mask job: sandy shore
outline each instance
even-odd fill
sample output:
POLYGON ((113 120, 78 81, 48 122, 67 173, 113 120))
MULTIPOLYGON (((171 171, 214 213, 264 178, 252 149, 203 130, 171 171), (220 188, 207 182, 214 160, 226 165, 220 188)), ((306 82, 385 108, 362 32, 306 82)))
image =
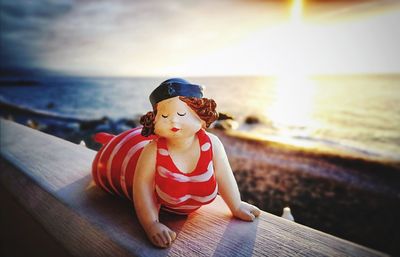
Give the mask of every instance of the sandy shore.
MULTIPOLYGON (((296 222, 394 255, 400 255, 400 223, 398 219, 400 215, 400 163, 368 158, 330 149, 317 149, 301 147, 267 140, 258 139, 251 135, 231 130, 225 131, 214 129, 210 131, 217 135, 223 143, 239 186, 243 200, 250 202, 271 213, 281 216, 284 206, 290 206, 296 222)), ((28 109, 1 103, 2 110, 0 114, 5 117, 76 143, 84 141, 88 147, 96 150, 100 147, 92 141, 92 135, 101 131, 117 134, 138 124, 133 120, 123 119, 116 121, 105 118, 93 120, 82 120, 56 116, 35 112, 28 109)))

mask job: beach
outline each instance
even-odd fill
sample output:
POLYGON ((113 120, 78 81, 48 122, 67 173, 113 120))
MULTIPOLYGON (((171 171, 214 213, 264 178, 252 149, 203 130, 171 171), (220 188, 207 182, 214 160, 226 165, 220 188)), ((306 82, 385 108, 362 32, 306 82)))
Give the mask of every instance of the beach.
POLYGON ((284 207, 289 206, 296 221, 307 226, 389 253, 399 253, 399 247, 397 243, 400 238, 400 223, 398 219, 400 215, 400 163, 369 160, 359 157, 350 156, 343 153, 324 152, 308 149, 295 147, 274 142, 262 141, 243 136, 236 133, 215 132, 220 138, 224 144, 241 193, 244 200, 257 205, 262 209, 280 216, 284 207))
MULTIPOLYGON (((227 87, 233 82, 232 90, 240 88, 240 82, 259 83, 258 79, 203 79, 199 82, 210 84, 210 95, 214 95, 221 111, 227 110, 209 131, 217 135, 223 143, 240 190, 242 199, 256 205, 265 211, 280 216, 284 207, 289 206, 296 222, 363 245, 394 255, 400 255, 400 221, 400 165, 398 150, 398 112, 394 109, 378 116, 388 105, 393 106, 396 96, 388 93, 370 108, 367 100, 358 99, 362 111, 350 105, 340 112, 328 112, 324 118, 332 121, 331 127, 305 123, 301 126, 293 123, 283 127, 270 116, 263 116, 261 102, 235 100, 242 94, 244 99, 269 100, 264 96, 273 93, 272 89, 262 96, 257 96, 254 90, 234 92, 230 99, 222 99, 222 89, 212 84, 227 87), (291 136, 285 140, 280 133, 289 131, 291 136), (317 134, 304 134, 316 128, 317 134)), ((33 79, 26 83, 18 81, 18 85, 3 85, 0 89, 0 113, 1 117, 87 147, 97 151, 100 146, 91 139, 96 132, 116 134, 137 126, 140 115, 149 110, 148 100, 142 96, 149 93, 158 79, 70 79, 33 79)), ((321 91, 320 97, 333 94, 331 88, 329 92, 321 91)), ((326 108, 326 103, 318 108, 326 108)), ((333 103, 330 108, 336 108, 333 103)))
MULTIPOLYGON (((250 134, 232 130, 214 129, 208 130, 219 137, 223 143, 240 190, 242 199, 257 206, 261 209, 273 214, 280 216, 284 207, 290 207, 296 222, 375 249, 394 254, 400 252, 400 248, 397 243, 400 236, 400 224, 397 219, 400 215, 400 163, 387 161, 367 159, 365 157, 334 150, 324 150, 295 146, 254 137, 250 134)), ((1 109, 11 112, 2 118, 13 118, 34 129, 38 129, 78 144, 83 142, 88 147, 98 151, 100 146, 92 140, 92 136, 99 131, 117 134, 125 129, 138 125, 137 120, 125 120, 114 122, 105 119, 101 120, 73 120, 63 117, 56 122, 54 117, 50 117, 24 109, 17 109, 3 104, 1 109)))
MULTIPOLYGON (((98 151, 102 146, 93 139, 99 131, 117 135, 140 125, 141 116, 158 108, 148 97, 165 80, 179 77, 202 89, 195 95, 214 100, 219 117, 207 130, 219 137, 224 146, 243 201, 248 202, 273 215, 282 216, 284 209, 290 208, 295 222, 338 237, 395 256, 400 256, 400 29, 400 1, 139 1, 5 1, 0 2, 1 39, 0 56, 0 117, 76 144, 76 149, 98 151)), ((330 241, 312 242, 320 240, 294 229, 285 240, 272 245, 273 251, 293 247, 299 238, 308 238, 305 250, 295 248, 297 254, 333 255, 321 248, 330 241)), ((37 156, 34 150, 45 144, 39 138, 31 151, 21 150, 28 158, 37 156)), ((237 247, 247 246, 244 239, 228 251, 240 255, 237 247)), ((21 146, 19 135, 7 138, 17 147, 21 146)), ((38 167, 46 167, 48 158, 42 158, 38 167)), ((62 153, 59 149, 58 156, 73 155, 76 151, 62 153)), ((263 256, 264 243, 255 253, 263 256)), ((183 90, 169 87, 168 94, 183 90)), ((222 236, 229 233, 236 236, 227 226, 222 236)), ((256 239, 266 240, 264 230, 256 239)), ((74 159, 70 156, 65 158, 67 165, 74 159)), ((184 120, 186 112, 176 111, 184 120)), ((135 155, 138 149, 132 148, 128 153, 135 155)), ((218 248, 215 254, 229 252, 218 248)), ((32 139, 23 140, 30 146, 32 139)), ((229 237, 224 241, 235 244, 229 237)), ((163 118, 173 117, 169 112, 163 118)))

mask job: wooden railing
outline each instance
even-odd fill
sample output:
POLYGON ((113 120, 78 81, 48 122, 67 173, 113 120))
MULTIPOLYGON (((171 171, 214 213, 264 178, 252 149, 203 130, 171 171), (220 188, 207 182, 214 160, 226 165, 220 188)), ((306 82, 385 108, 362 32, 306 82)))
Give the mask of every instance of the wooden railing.
POLYGON ((219 197, 211 204, 203 207, 195 213, 187 217, 176 216, 162 213, 161 220, 178 233, 177 239, 171 247, 166 249, 155 249, 147 239, 136 217, 132 203, 105 193, 93 184, 91 177, 91 162, 96 152, 86 148, 5 120, 0 120, 1 165, 0 178, 2 203, 1 256, 32 256, 36 254, 52 256, 238 256, 384 256, 384 254, 301 225, 264 212, 253 222, 249 223, 232 218, 228 208, 219 197))

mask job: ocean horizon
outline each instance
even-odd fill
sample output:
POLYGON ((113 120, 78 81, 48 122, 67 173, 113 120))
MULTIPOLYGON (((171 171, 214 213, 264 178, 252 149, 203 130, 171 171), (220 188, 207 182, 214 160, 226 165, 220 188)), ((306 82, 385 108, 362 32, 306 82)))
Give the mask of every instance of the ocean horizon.
MULTIPOLYGON (((212 98, 217 102, 219 112, 228 114, 234 117, 233 128, 258 137, 294 145, 320 148, 327 147, 372 158, 400 161, 400 75, 346 75, 344 76, 326 76, 281 78, 254 76, 232 77, 193 77, 185 78, 193 83, 205 86, 205 97, 212 98), (249 117, 257 118, 258 123, 249 125, 244 121, 249 117)), ((150 110, 151 106, 148 97, 152 90, 167 78, 157 77, 75 77, 71 76, 39 77, 1 77, 0 102, 25 108, 54 117, 66 117, 74 119, 92 120, 107 117, 114 120, 123 119, 134 119, 150 110)))

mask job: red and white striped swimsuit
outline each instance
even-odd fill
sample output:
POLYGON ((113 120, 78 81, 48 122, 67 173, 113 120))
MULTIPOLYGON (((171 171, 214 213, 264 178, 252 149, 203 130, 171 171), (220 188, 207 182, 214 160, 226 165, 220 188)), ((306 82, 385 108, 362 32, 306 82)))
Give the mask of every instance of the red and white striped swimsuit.
POLYGON ((157 141, 157 155, 155 181, 155 187, 157 199, 165 210, 180 214, 188 214, 198 209, 203 205, 210 203, 217 197, 218 189, 214 172, 212 145, 210 139, 203 129, 196 132, 199 140, 200 153, 200 157, 194 170, 189 173, 182 173, 174 163, 169 153, 165 138, 159 138, 157 141))
POLYGON ((204 130, 200 130, 197 134, 199 140, 200 152, 200 158, 194 171, 187 174, 181 172, 174 164, 169 154, 165 138, 158 138, 155 136, 145 137, 141 135, 141 127, 126 131, 116 136, 104 133, 98 133, 95 137, 96 141, 103 144, 102 148, 97 153, 92 165, 92 175, 95 183, 109 193, 127 197, 129 199, 133 200, 133 180, 138 158, 146 145, 153 140, 157 140, 157 155, 155 179, 155 183, 156 189, 155 193, 158 200, 165 209, 169 211, 181 214, 188 214, 196 210, 202 205, 210 203, 215 199, 218 189, 214 173, 212 158, 212 147, 211 142, 204 130))
POLYGON ((97 133, 93 139, 98 142, 103 144, 92 163, 92 175, 95 183, 109 193, 127 197, 129 199, 133 200, 133 179, 138 159, 144 147, 153 140, 156 136, 143 137, 141 134, 142 127, 132 129, 128 130, 116 136, 105 133, 97 133))

